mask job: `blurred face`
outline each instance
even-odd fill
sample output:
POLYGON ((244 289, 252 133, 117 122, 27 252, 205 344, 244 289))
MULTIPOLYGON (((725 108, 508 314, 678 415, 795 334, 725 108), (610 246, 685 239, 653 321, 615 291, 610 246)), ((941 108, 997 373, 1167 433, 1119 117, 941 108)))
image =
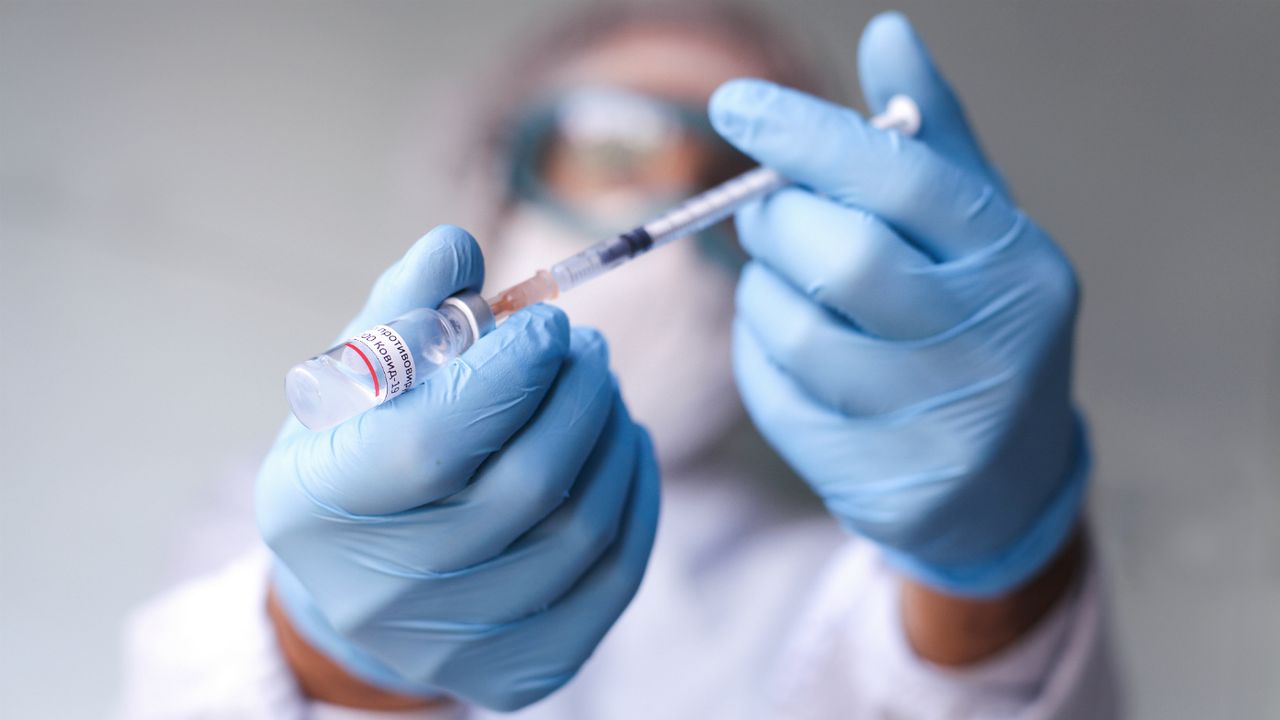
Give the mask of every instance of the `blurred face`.
MULTIPOLYGON (((605 37, 559 69, 544 86, 545 104, 529 108, 513 152, 514 203, 501 234, 501 250, 486 259, 491 290, 505 286, 596 241, 628 229, 695 192, 745 169, 748 163, 712 132, 705 115, 707 98, 721 82, 737 76, 767 74, 750 55, 726 43, 667 26, 633 28, 605 37)), ((632 415, 650 429, 661 462, 668 471, 700 456, 735 425, 742 412, 733 383, 730 360, 731 321, 738 252, 725 225, 715 231, 670 244, 555 300, 575 324, 598 327, 609 341, 611 362, 632 415)))
POLYGON ((722 81, 744 75, 762 75, 767 72, 751 55, 726 42, 678 28, 658 26, 629 28, 596 43, 548 79, 546 96, 555 100, 534 123, 536 136, 526 159, 525 195, 553 205, 586 221, 596 231, 618 231, 626 229, 617 223, 722 180, 745 168, 743 160, 713 133, 705 117, 706 100, 722 81))

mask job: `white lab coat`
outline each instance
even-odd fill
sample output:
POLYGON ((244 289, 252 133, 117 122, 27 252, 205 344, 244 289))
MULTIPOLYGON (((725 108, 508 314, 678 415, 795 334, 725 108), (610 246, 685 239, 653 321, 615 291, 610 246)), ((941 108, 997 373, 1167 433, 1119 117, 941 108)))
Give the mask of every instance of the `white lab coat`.
POLYGON ((939 668, 917 658, 904 638, 896 604, 897 580, 870 543, 846 535, 819 509, 790 502, 795 492, 778 492, 777 481, 720 460, 664 480, 662 513, 652 561, 637 597, 575 679, 548 698, 509 716, 466 707, 411 713, 371 713, 307 702, 299 693, 278 652, 264 607, 269 554, 260 548, 220 571, 176 588, 138 611, 126 629, 123 717, 132 720, 163 718, 310 720, 372 720, 378 718, 477 720, 500 717, 521 719, 840 718, 1104 719, 1119 716, 1118 694, 1106 637, 1098 575, 1092 560, 1085 576, 1049 617, 1017 645, 978 666, 958 671, 939 668))

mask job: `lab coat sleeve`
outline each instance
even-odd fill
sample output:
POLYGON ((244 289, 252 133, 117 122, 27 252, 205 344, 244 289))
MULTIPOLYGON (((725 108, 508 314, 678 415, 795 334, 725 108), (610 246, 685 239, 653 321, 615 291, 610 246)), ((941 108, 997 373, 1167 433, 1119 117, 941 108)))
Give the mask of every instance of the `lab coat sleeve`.
POLYGON ((814 600, 789 641, 772 696, 777 718, 945 718, 1023 720, 1104 720, 1121 716, 1120 697, 1106 632, 1096 561, 1090 560, 1084 576, 1046 618, 1018 643, 979 665, 956 670, 932 664, 916 656, 905 636, 897 602, 901 583, 870 543, 853 541, 838 553, 819 584, 814 600))
POLYGON ((125 627, 123 696, 118 714, 122 720, 267 720, 456 720, 464 710, 455 706, 426 711, 387 713, 360 711, 308 701, 299 690, 279 650, 266 609, 267 578, 270 562, 267 550, 258 549, 217 572, 176 587, 136 611, 125 627))

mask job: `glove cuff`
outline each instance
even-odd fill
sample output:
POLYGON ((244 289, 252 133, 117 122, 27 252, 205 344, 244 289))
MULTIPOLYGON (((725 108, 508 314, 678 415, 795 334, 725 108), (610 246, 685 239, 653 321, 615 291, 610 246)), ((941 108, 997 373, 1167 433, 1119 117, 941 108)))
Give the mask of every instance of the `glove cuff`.
POLYGON ((1091 467, 1091 453, 1083 420, 1077 411, 1073 418, 1074 453, 1072 465, 1056 493, 1040 515, 1016 541, 996 555, 965 565, 935 565, 888 547, 882 548, 885 559, 896 568, 930 586, 957 596, 990 597, 1000 595, 1030 579, 1052 559, 1077 526, 1091 467))
POLYGON ((331 659, 352 675, 369 684, 391 692, 426 698, 440 697, 442 693, 407 680, 369 653, 357 647, 334 628, 316 606, 299 580, 277 560, 272 567, 272 582, 277 599, 293 626, 311 646, 331 659))

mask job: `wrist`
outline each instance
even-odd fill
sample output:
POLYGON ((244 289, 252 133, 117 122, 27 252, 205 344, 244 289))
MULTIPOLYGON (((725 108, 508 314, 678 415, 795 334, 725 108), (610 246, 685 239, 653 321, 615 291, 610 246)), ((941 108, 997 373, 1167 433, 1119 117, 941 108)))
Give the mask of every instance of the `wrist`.
POLYGON ((432 699, 403 694, 381 688, 365 681, 348 672, 342 666, 308 642, 294 625, 282 606, 273 583, 268 589, 267 610, 279 648, 300 689, 309 699, 346 707, 378 711, 401 711, 432 708, 450 702, 445 699, 432 699))
POLYGON ((1033 577, 1024 583, 998 596, 980 598, 952 595, 907 576, 901 580, 900 611, 905 634, 911 647, 919 657, 939 665, 955 667, 980 662, 1007 648, 1028 634, 1068 593, 1084 568, 1085 544, 1082 531, 1077 528, 1054 557, 1033 577))
MULTIPOLYGON (((313 654, 340 669, 343 673, 363 685, 389 695, 426 701, 440 694, 411 682, 366 651, 357 646, 330 623, 298 579, 282 563, 276 562, 272 569, 268 595, 270 615, 278 635, 282 630, 296 636, 295 649, 310 651, 300 654, 298 659, 304 662, 310 660, 313 654)), ((309 664, 294 671, 311 669, 309 664)), ((315 696, 319 700, 334 701, 315 696)))

